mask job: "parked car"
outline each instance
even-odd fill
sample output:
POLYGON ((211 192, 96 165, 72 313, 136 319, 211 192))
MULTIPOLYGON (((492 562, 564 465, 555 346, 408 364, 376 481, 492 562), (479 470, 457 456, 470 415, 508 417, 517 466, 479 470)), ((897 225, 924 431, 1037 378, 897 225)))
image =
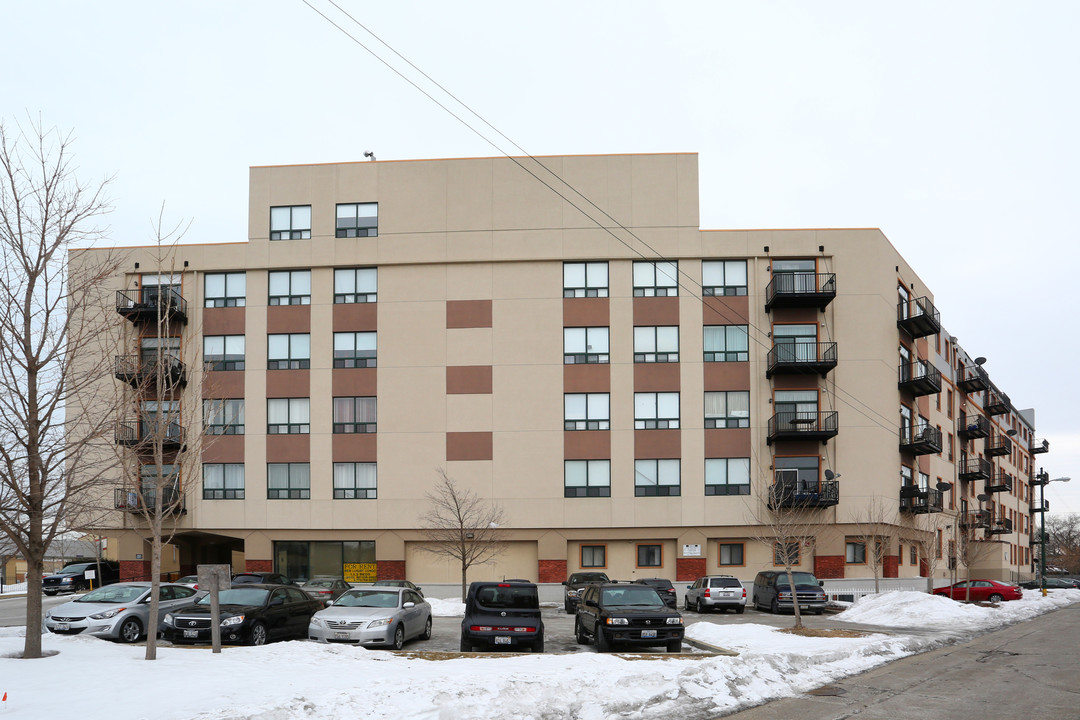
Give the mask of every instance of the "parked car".
POLYGON ((44 577, 42 581, 42 589, 45 594, 51 596, 67 592, 81 592, 90 589, 92 584, 95 588, 118 582, 120 578, 119 564, 111 561, 104 561, 88 560, 68 564, 58 572, 44 577), (92 580, 86 577, 87 570, 93 572, 96 577, 92 580))
POLYGON ((371 584, 374 586, 397 587, 411 589, 423 597, 422 589, 411 582, 406 580, 379 580, 371 584))
POLYGON ((179 584, 186 585, 194 589, 198 589, 198 575, 188 575, 179 578, 174 583, 179 584))
POLYGON ((997 603, 1006 600, 1020 600, 1024 591, 1018 586, 993 580, 977 579, 975 580, 958 582, 954 585, 935 589, 934 594, 960 601, 983 602, 997 603))
MULTIPOLYGON (((753 601, 756 609, 767 609, 774 613, 784 610, 794 611, 791 589, 786 571, 760 571, 755 578, 753 601)), ((812 573, 801 571, 792 571, 792 577, 800 611, 812 611, 819 615, 823 613, 826 603, 826 597, 821 582, 812 573)))
MULTIPOLYGON (((1080 585, 1074 580, 1070 578, 1065 578, 1051 577, 1047 576, 1045 579, 1045 587, 1048 589, 1077 589, 1080 585)), ((1018 584, 1023 589, 1030 589, 1041 590, 1042 586, 1039 580, 1032 580, 1018 584)))
MULTIPOLYGON (((128 643, 136 642, 147 633, 152 588, 150 582, 113 583, 91 591, 77 599, 46 611, 45 624, 49 631, 58 634, 86 634, 128 643)), ((159 618, 171 609, 191 603, 198 591, 184 585, 174 584, 160 584, 159 589, 159 618)))
POLYGON ((300 586, 308 595, 314 598, 325 602, 334 600, 353 587, 339 578, 313 578, 300 586))
POLYGON ((293 580, 279 573, 255 571, 236 574, 232 578, 232 584, 234 585, 251 583, 260 584, 297 585, 293 580))
POLYGON ((331 606, 314 614, 308 625, 308 639, 319 642, 355 644, 400 650, 405 642, 415 637, 425 641, 431 638, 432 618, 431 607, 414 589, 394 587, 351 589, 332 602, 331 606))
MULTIPOLYGON (((271 640, 293 637, 305 639, 311 616, 323 607, 323 602, 310 597, 295 585, 244 584, 219 592, 221 640, 226 643, 246 643, 252 645, 261 645, 271 640)), ((165 637, 174 643, 210 643, 211 637, 210 595, 206 595, 196 603, 172 609, 163 619, 165 637)))
POLYGON ((672 582, 663 578, 640 578, 633 581, 634 584, 640 584, 647 585, 654 588, 669 607, 675 608, 677 605, 677 595, 672 582))
POLYGON ((677 611, 669 608, 654 588, 648 585, 628 584, 600 584, 587 586, 582 592, 575 619, 575 638, 580 645, 595 642, 599 652, 608 652, 617 644, 644 646, 665 645, 668 652, 680 652, 684 633, 683 619, 677 611))
POLYGON ((507 582, 473 582, 468 589, 461 629, 460 650, 466 652, 476 649, 495 649, 500 648, 517 649, 528 648, 537 653, 544 653, 544 625, 541 618, 537 586, 533 583, 507 582))
POLYGON ((589 584, 602 583, 607 583, 611 582, 606 573, 600 572, 577 572, 570 575, 567 580, 562 583, 566 587, 564 599, 564 611, 568 614, 574 614, 576 611, 580 591, 589 584))
POLYGON ((725 610, 732 609, 737 613, 744 613, 747 597, 746 589, 739 579, 730 575, 715 575, 698 578, 693 585, 687 586, 687 591, 684 597, 684 606, 686 610, 696 609, 700 613, 715 609, 725 610))

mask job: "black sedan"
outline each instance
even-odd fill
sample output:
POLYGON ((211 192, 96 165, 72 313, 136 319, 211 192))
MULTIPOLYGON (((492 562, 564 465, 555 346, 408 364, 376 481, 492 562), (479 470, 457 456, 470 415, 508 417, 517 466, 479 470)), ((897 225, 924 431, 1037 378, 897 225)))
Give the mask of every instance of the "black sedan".
MULTIPOLYGON (((1070 578, 1061 578, 1049 576, 1045 578, 1045 587, 1048 589, 1076 589, 1080 586, 1077 581, 1070 578)), ((1042 586, 1039 580, 1033 580, 1020 583, 1020 587, 1026 589, 1041 589, 1042 586)))
MULTIPOLYGON (((311 616, 323 607, 323 602, 312 598, 298 587, 263 584, 247 584, 219 592, 221 640, 225 643, 243 643, 260 646, 271 640, 290 638, 306 638, 311 616)), ((171 610, 164 618, 165 637, 174 643, 209 643, 211 639, 210 597, 206 596, 196 603, 171 610)))

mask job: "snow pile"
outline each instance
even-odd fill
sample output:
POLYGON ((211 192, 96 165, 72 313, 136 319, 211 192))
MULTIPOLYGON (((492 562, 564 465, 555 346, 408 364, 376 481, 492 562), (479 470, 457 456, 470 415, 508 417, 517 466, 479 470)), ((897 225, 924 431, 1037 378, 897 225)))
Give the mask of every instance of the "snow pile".
POLYGON ((5 583, 3 586, 2 594, 25 594, 26 592, 27 584, 24 582, 15 584, 5 583))
POLYGON ((465 610, 465 604, 456 598, 451 599, 425 598, 431 607, 433 616, 438 617, 463 617, 465 610))
POLYGON ((1080 590, 1051 590, 1045 599, 1038 590, 1025 591, 1021 600, 1003 602, 996 606, 985 606, 961 603, 945 597, 916 592, 892 592, 864 596, 845 611, 835 616, 836 620, 862 624, 902 628, 939 628, 947 630, 981 630, 1018 622, 1080 600, 1080 590))

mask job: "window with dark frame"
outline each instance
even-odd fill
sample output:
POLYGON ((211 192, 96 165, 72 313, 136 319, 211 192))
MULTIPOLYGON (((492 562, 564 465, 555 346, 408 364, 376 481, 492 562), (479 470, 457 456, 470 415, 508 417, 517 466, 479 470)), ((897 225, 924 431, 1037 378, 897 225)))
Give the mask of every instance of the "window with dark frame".
POLYGON ((634 261, 633 266, 633 297, 645 297, 678 296, 678 274, 677 261, 664 261, 660 262, 646 261, 634 261))
POLYGON ((236 399, 204 399, 203 403, 204 431, 206 435, 245 435, 244 402, 243 398, 236 399))
POLYGON ((564 329, 564 364, 607 364, 609 360, 609 327, 574 327, 564 329))
POLYGON ((747 260, 703 260, 702 265, 702 296, 747 296, 747 260))
POLYGON ((745 362, 749 360, 748 325, 703 326, 704 362, 745 362))
POLYGON ((228 371, 245 369, 245 335, 219 335, 217 336, 204 336, 203 360, 205 371, 228 371))
POLYGON ((311 270, 293 270, 291 271, 269 271, 268 276, 268 305, 272 306, 289 305, 310 305, 311 299, 311 270))
POLYGON ((270 208, 270 240, 310 239, 311 235, 311 205, 298 205, 296 206, 282 206, 270 208))
POLYGON ((635 422, 635 429, 641 430, 660 429, 679 429, 679 406, 680 400, 678 392, 648 392, 634 394, 635 422))
POLYGON ((610 422, 609 393, 570 393, 564 395, 564 430, 568 431, 585 430, 610 430, 610 422))
POLYGON ((267 499, 310 499, 310 463, 267 463, 267 499))
POLYGON ((336 209, 335 234, 336 238, 376 237, 378 233, 378 203, 372 202, 360 203, 337 204, 336 209))
POLYGON ((705 496, 750 495, 750 458, 710 458, 705 460, 705 496))
POLYGON ((233 273, 207 273, 204 277, 204 307, 209 308, 234 307, 244 307, 246 303, 246 272, 235 272, 233 273))
POLYGON ((662 552, 662 545, 658 544, 639 544, 637 547, 637 567, 663 567, 662 552))
POLYGON ((634 363, 674 363, 679 362, 679 326, 641 326, 634 328, 634 363))
POLYGON ((788 564, 794 565, 798 565, 801 559, 800 554, 800 542, 790 542, 784 543, 778 542, 774 544, 774 566, 784 566, 788 564))
POLYGON ((744 543, 723 543, 718 545, 718 566, 741 566, 745 564, 744 557, 744 543))
POLYGON ((340 268, 334 271, 334 304, 371 303, 377 302, 377 268, 340 268))
POLYGON ((333 499, 377 499, 377 472, 376 463, 368 462, 351 462, 347 463, 333 463, 333 499))
POLYGON ((609 296, 608 262, 585 262, 571 263, 564 263, 564 298, 605 298, 609 296))
POLYGON ((610 497, 610 460, 564 460, 564 497, 610 497))
POLYGON ((272 398, 267 400, 267 434, 310 434, 310 398, 272 398))
POLYGON ((705 412, 704 425, 705 429, 749 428, 750 403, 748 391, 727 391, 723 392, 704 392, 704 406, 705 412))
POLYGON ((635 497, 677 496, 681 494, 680 459, 637 459, 635 463, 635 497))
POLYGON ((203 463, 203 500, 224 500, 245 499, 245 490, 244 463, 203 463))
POLYGON ((377 397, 370 396, 368 397, 333 397, 333 433, 340 434, 375 433, 377 429, 377 397))
POLYGON ((335 368, 366 368, 377 367, 377 332, 334 332, 333 337, 333 350, 334 356, 333 363, 335 368))
POLYGON ((866 564, 866 544, 862 542, 847 541, 846 544, 846 555, 845 562, 848 564, 866 564))
POLYGON ((581 545, 581 568, 606 568, 606 545, 581 545))
POLYGON ((294 334, 268 334, 268 369, 272 370, 305 369, 310 369, 310 333, 296 333, 294 334))

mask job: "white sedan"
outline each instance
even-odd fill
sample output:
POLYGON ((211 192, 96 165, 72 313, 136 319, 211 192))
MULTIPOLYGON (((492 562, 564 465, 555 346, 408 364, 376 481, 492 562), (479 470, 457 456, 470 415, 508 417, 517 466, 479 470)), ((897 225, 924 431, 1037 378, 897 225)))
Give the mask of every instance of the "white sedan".
POLYGON ((399 651, 407 640, 415 637, 424 640, 430 639, 432 623, 431 607, 416 591, 407 588, 373 587, 349 590, 311 618, 308 630, 308 638, 317 642, 355 644, 373 647, 386 647, 399 651))
MULTIPOLYGON (((146 635, 149 613, 151 582, 130 582, 107 585, 91 591, 72 601, 47 610, 45 624, 49 632, 72 635, 82 633, 133 644, 146 635)), ((185 585, 162 583, 159 589, 159 616, 163 618, 168 609, 192 603, 200 593, 185 585)))

